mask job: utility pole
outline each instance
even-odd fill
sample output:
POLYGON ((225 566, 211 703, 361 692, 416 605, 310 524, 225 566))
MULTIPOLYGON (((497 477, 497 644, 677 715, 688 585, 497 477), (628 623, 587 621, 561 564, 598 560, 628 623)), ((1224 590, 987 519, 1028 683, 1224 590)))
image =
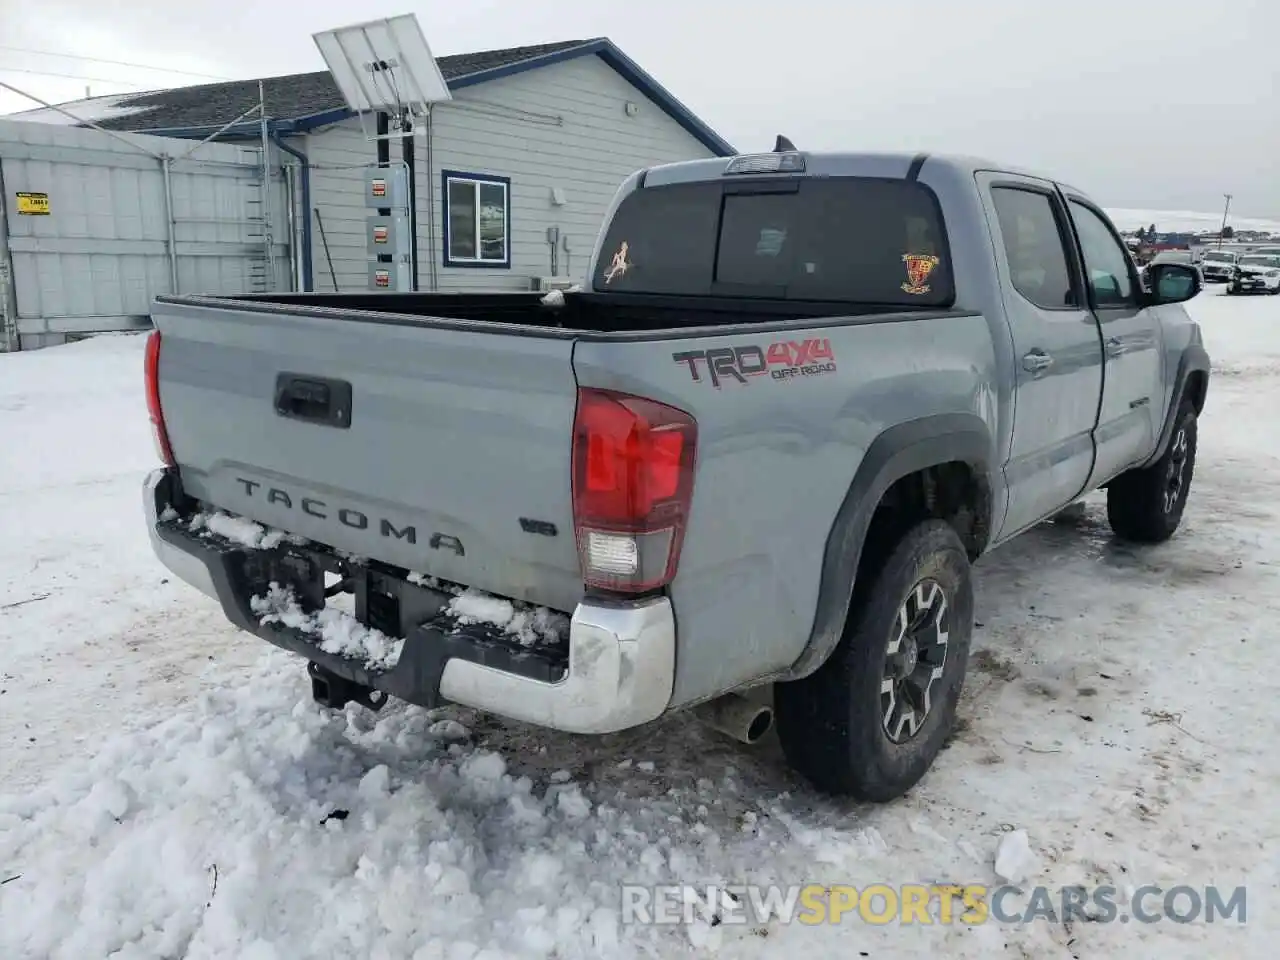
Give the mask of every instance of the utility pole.
POLYGON ((1225 202, 1223 218, 1218 241, 1218 248, 1221 248, 1223 240, 1223 234, 1226 228, 1229 208, 1232 195, 1228 193, 1224 194, 1225 202))

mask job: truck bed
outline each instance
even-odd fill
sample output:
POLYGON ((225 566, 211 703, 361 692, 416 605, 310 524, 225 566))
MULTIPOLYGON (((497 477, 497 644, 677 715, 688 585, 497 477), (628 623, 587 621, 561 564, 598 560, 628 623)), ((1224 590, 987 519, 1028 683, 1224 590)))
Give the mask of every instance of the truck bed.
POLYGON ((547 332, 560 331, 565 335, 646 333, 661 330, 732 326, 748 323, 770 323, 842 317, 851 322, 921 313, 900 305, 734 298, 564 292, 559 306, 545 304, 541 293, 369 293, 258 294, 217 297, 159 297, 157 303, 200 305, 275 314, 290 313, 341 318, 356 321, 406 324, 429 323, 434 326, 475 323, 526 327, 547 332))

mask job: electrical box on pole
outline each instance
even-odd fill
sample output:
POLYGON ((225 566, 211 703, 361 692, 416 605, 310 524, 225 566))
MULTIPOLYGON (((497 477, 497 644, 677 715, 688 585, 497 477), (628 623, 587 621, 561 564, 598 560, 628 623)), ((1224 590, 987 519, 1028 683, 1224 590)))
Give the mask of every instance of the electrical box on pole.
MULTIPOLYGON (((418 119, 425 118, 431 104, 453 98, 414 14, 409 14, 351 25, 314 34, 313 38, 349 108, 358 114, 367 141, 385 141, 407 137, 418 119)), ((369 286, 372 291, 413 291, 415 272, 413 233, 415 199, 411 172, 404 162, 390 162, 382 151, 379 162, 365 169, 365 205, 369 216, 366 230, 369 286)))

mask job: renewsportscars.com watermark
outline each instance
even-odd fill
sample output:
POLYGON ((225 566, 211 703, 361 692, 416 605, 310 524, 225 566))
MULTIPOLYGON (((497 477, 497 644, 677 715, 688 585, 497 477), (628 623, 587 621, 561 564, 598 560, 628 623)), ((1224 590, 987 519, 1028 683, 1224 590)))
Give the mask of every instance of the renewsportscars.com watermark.
POLYGON ((627 924, 691 924, 698 920, 728 924, 797 923, 809 925, 838 924, 851 920, 878 925, 977 925, 994 922, 1011 925, 1037 922, 1155 923, 1234 922, 1243 925, 1247 918, 1246 887, 1233 888, 1147 885, 1135 888, 1128 896, 1112 886, 1033 887, 1028 890, 1012 886, 910 884, 897 886, 874 884, 864 887, 812 884, 788 886, 671 884, 622 886, 622 923, 627 924))

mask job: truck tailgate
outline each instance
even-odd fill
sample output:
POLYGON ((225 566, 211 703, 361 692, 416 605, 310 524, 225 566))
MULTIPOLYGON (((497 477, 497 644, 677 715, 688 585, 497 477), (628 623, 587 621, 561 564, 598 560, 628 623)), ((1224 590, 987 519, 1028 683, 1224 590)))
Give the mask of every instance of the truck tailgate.
POLYGON ((576 397, 571 338, 525 337, 507 328, 464 330, 277 312, 261 312, 157 302, 153 318, 160 335, 160 399, 170 442, 186 493, 217 507, 360 556, 563 610, 572 609, 583 592, 574 537, 571 495, 571 446, 576 397))

